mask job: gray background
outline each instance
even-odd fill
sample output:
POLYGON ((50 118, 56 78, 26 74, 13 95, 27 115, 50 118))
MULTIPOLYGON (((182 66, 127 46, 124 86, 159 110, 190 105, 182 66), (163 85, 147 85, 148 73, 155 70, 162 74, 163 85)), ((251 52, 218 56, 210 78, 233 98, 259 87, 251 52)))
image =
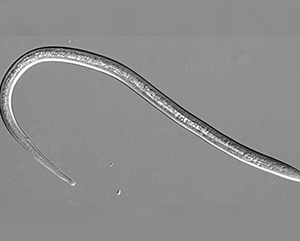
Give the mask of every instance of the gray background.
MULTIPOLYGON (((299 184, 264 172, 242 163, 219 151, 167 118, 125 86, 109 76, 77 66, 58 63, 46 63, 35 66, 25 73, 15 90, 13 101, 16 118, 23 129, 46 155, 78 182, 74 189, 59 179, 35 161, 10 135, 1 124, 0 200, 2 204, 108 204, 114 203, 133 204, 294 204, 300 203, 299 184), (117 190, 121 190, 121 195, 117 195, 117 190)), ((299 61, 300 43, 299 38, 177 38, 173 37, 155 38, 108 37, 104 38, 72 38, 70 44, 67 38, 2 38, 0 43, 1 69, 2 74, 18 56, 35 47, 47 45, 59 45, 79 47, 111 57, 129 66, 182 106, 224 133, 250 147, 299 167, 299 142, 298 127, 300 117, 299 94, 299 61)))
POLYGON ((298 36, 300 32, 299 25, 300 21, 299 16, 299 1, 295 0, 202 0, 187 0, 183 1, 175 0, 123 0, 87 0, 83 1, 75 0, 53 0, 49 1, 37 0, 0 0, 0 36, 64 36, 68 35, 117 36, 134 36, 138 35, 157 36, 212 36, 226 36, 230 35, 241 36, 278 36, 287 35, 298 36))
MULTIPOLYGON (((70 187, 33 160, 2 126, 1 131, 0 206, 0 240, 52 240, 59 237, 65 240, 81 240, 89 238, 111 240, 147 240, 220 239, 224 240, 285 239, 298 237, 299 221, 299 185, 248 166, 233 159, 205 143, 168 119, 117 81, 101 74, 75 66, 48 63, 36 66, 25 74, 15 90, 14 103, 17 118, 24 129, 43 151, 78 183, 74 188, 70 187), (117 189, 122 191, 118 197, 117 189)), ((283 160, 298 167, 299 77, 298 72, 299 38, 293 38, 184 38, 186 36, 299 36, 299 1, 293 0, 197 0, 183 1, 169 0, 149 1, 135 0, 119 1, 77 0, 43 1, 0 0, 0 37, 0 66, 2 74, 17 57, 30 49, 40 46, 56 44, 83 48, 110 56, 131 67, 181 105, 233 138, 258 150, 283 160), (90 36, 178 36, 183 38, 94 38, 90 36), (69 36, 64 38, 44 37, 19 39, 15 36, 69 36), (87 39, 73 36, 88 36, 87 39)))

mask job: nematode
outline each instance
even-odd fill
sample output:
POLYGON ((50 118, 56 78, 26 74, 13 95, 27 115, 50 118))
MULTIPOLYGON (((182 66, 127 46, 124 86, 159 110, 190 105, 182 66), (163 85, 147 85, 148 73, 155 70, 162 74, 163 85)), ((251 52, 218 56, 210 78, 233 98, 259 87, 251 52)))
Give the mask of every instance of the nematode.
POLYGON ((20 127, 15 118, 12 103, 12 97, 15 86, 20 78, 28 69, 37 64, 44 62, 62 62, 81 66, 98 71, 113 77, 127 86, 176 123, 220 150, 240 161, 262 170, 293 181, 300 182, 300 171, 288 164, 254 150, 241 144, 220 132, 202 120, 187 111, 165 95, 133 70, 118 62, 110 58, 88 51, 68 47, 48 46, 34 49, 26 53, 17 59, 10 67, 5 74, 1 83, 1 116, 4 123, 10 134, 41 164, 61 179, 67 182, 72 186, 75 186, 75 181, 67 175, 56 165, 40 151, 20 127))

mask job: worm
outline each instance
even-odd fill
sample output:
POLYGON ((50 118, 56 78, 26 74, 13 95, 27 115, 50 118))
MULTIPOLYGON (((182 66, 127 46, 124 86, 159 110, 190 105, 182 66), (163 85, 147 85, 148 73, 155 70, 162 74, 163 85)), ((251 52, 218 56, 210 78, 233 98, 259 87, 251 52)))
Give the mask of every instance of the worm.
POLYGON ((80 66, 101 72, 118 80, 136 93, 176 123, 218 149, 236 159, 259 169, 276 175, 289 180, 300 182, 300 171, 288 164, 254 150, 230 138, 199 118, 187 111, 160 91, 141 76, 130 68, 119 62, 108 57, 84 50, 75 48, 56 46, 46 46, 37 48, 29 51, 21 56, 9 67, 2 80, 0 88, 1 99, 0 105, 1 117, 5 126, 9 132, 34 158, 37 161, 58 177, 73 186, 77 183, 74 180, 63 172, 60 168, 44 155, 21 128, 15 118, 12 103, 13 92, 16 85, 21 76, 30 68, 37 64, 45 62, 61 62, 80 66))

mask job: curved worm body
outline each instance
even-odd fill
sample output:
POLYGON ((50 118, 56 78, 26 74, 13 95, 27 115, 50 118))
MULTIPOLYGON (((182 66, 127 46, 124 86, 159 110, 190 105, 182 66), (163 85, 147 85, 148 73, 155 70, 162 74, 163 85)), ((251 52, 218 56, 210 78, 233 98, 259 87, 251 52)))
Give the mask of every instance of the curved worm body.
POLYGON ((79 49, 53 46, 55 47, 43 47, 32 50, 19 57, 11 66, 6 73, 1 83, 1 94, 0 99, 1 117, 6 127, 10 133, 37 161, 64 181, 68 182, 71 186, 75 186, 75 181, 66 174, 40 151, 20 127, 15 119, 12 104, 12 97, 15 86, 22 75, 30 68, 37 64, 44 62, 62 62, 81 66, 98 71, 113 77, 127 86, 172 120, 200 138, 229 155, 245 163, 262 170, 290 180, 300 182, 300 171, 293 167, 280 161, 251 149, 241 144, 220 132, 202 120, 187 111, 165 95, 134 71, 122 64, 110 58, 94 53, 79 49))

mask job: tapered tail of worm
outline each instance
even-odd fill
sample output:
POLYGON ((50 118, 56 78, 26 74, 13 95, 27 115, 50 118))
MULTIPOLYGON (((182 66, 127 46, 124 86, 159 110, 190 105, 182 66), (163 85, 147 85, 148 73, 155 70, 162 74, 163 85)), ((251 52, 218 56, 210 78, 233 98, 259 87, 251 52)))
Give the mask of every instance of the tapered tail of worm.
MULTIPOLYGON (((75 186, 76 182, 70 177, 67 175, 55 164, 44 154, 42 153, 30 139, 31 138, 27 137, 24 139, 22 138, 23 141, 18 140, 21 145, 34 157, 37 162, 38 162, 46 168, 53 173, 58 177, 68 183, 72 186, 75 186)), ((24 135, 26 136, 25 132, 24 135)))

